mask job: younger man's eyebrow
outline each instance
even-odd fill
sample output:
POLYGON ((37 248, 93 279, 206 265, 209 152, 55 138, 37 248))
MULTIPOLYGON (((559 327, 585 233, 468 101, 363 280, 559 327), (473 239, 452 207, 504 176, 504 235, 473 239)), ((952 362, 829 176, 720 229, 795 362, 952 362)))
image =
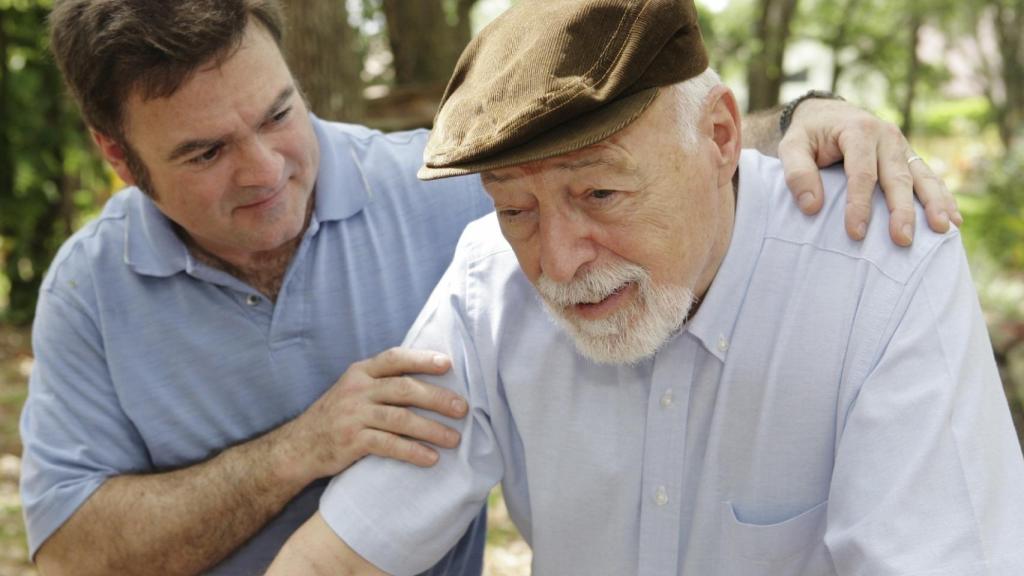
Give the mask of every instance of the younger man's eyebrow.
MULTIPOLYGON (((196 152, 206 150, 219 144, 223 144, 225 139, 221 137, 219 138, 204 138, 188 140, 177 145, 170 153, 167 157, 167 161, 172 162, 196 152)), ((268 108, 261 121, 261 123, 266 121, 275 115, 294 94, 296 90, 293 84, 282 90, 268 108)))
POLYGON ((293 84, 282 90, 267 111, 264 117, 264 121, 275 115, 294 94, 296 90, 293 84))

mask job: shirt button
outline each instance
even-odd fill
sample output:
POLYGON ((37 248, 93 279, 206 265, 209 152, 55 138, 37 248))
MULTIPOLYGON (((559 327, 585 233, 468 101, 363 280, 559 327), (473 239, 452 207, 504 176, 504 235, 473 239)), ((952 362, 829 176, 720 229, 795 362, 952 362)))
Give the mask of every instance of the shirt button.
POLYGON ((720 335, 718 342, 718 348, 720 352, 726 352, 729 347, 729 343, 724 335, 720 335))
POLYGON ((673 393, 671 389, 669 389, 661 396, 660 403, 663 408, 669 408, 673 403, 673 393))
POLYGON ((657 506, 662 506, 666 505, 669 501, 669 497, 666 488, 663 486, 658 486, 655 492, 654 499, 657 506))
POLYGON ((262 299, 258 295, 254 294, 249 294, 246 298, 246 304, 251 307, 258 305, 262 299))

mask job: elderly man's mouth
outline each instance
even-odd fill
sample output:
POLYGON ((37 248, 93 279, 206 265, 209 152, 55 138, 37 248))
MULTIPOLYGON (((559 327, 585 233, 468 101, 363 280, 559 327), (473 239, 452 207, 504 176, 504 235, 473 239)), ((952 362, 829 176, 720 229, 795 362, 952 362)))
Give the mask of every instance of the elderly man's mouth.
POLYGON ((597 302, 591 303, 581 303, 575 304, 572 308, 576 315, 587 320, 598 320, 607 316, 613 312, 635 292, 638 285, 634 282, 627 282, 603 299, 597 302))

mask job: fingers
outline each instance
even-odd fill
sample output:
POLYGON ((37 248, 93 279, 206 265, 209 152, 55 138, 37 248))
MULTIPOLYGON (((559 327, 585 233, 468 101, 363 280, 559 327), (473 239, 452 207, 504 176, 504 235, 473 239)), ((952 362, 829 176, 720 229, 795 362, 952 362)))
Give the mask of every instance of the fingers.
POLYGON ((361 452, 402 460, 420 466, 430 466, 437 461, 438 455, 436 451, 420 443, 425 442, 443 448, 455 448, 462 437, 456 430, 414 412, 407 407, 413 406, 439 413, 452 418, 462 418, 468 410, 465 400, 450 390, 424 383, 408 377, 398 377, 378 381, 371 392, 368 405, 362 419, 363 429, 359 432, 357 443, 361 452))
POLYGON ((415 441, 382 431, 370 428, 360 431, 358 443, 363 454, 371 454, 387 458, 404 461, 422 467, 429 467, 436 463, 439 457, 438 453, 434 450, 415 441))
POLYGON ((845 223, 847 234, 855 240, 861 240, 865 237, 871 217, 871 201, 878 178, 878 164, 877 151, 874 138, 861 136, 847 138, 840 142, 844 157, 844 170, 847 176, 847 203, 845 213, 845 223))
POLYGON ((924 160, 916 160, 908 164, 909 171, 913 178, 914 191, 920 201, 924 206, 930 229, 940 233, 948 231, 950 222, 960 226, 964 220, 959 212, 955 199, 943 180, 936 175, 924 160))
POLYGON ((433 444, 443 448, 453 448, 457 446, 460 440, 460 434, 455 430, 431 419, 420 415, 406 408, 383 405, 378 405, 371 410, 366 424, 371 428, 433 444))
POLYGON ((780 142, 778 150, 779 158, 782 163, 787 185, 794 197, 801 211, 809 215, 815 214, 823 207, 824 197, 823 186, 810 142, 802 133, 791 132, 780 142))
POLYGON ((352 364, 372 378, 381 378, 410 373, 441 374, 445 373, 450 367, 450 359, 445 355, 432 351, 393 347, 369 359, 352 364))
POLYGON ((913 242, 916 217, 914 206, 914 183, 908 162, 910 147, 896 126, 889 124, 886 136, 879 143, 879 180, 890 212, 889 225, 890 236, 897 245, 908 246, 913 242))
POLYGON ((372 402, 397 406, 412 406, 435 412, 451 418, 461 418, 466 415, 468 408, 466 401, 456 393, 443 387, 428 384, 409 377, 398 377, 379 380, 369 393, 369 398, 372 402))

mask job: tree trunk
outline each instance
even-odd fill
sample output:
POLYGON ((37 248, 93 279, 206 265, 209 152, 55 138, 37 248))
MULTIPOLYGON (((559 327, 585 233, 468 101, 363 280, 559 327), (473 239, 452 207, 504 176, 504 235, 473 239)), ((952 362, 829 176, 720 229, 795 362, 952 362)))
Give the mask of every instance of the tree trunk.
POLYGON ((382 0, 382 7, 387 23, 388 39, 393 58, 394 84, 385 95, 368 103, 367 122, 378 128, 394 130, 416 127, 429 127, 445 87, 461 52, 471 38, 470 13, 477 0, 382 0), (447 6, 454 13, 454 21, 448 18, 447 6))
POLYGON ((1021 38, 1024 27, 1024 0, 1005 0, 996 2, 995 22, 997 41, 1001 59, 1001 78, 1005 95, 1002 105, 996 107, 1000 136, 1007 150, 1010 150, 1021 136, 1020 130, 1024 122, 1024 43, 1021 38))
POLYGON ((456 22, 449 22, 445 8, 445 0, 383 0, 382 5, 387 22, 389 42, 393 56, 396 85, 422 85, 445 84, 462 50, 471 38, 470 13, 477 0, 456 0, 454 6, 456 22))
POLYGON ((832 59, 832 75, 830 91, 834 93, 838 93, 838 83, 845 69, 845 67, 840 58, 840 54, 843 48, 847 47, 849 25, 852 20, 852 16, 855 14, 859 7, 860 0, 848 0, 842 11, 848 16, 841 19, 835 33, 828 43, 831 51, 832 59))
POLYGON ((908 53, 907 86, 901 106, 902 121, 901 126, 902 133, 909 137, 913 129, 913 107, 916 96, 916 89, 921 65, 918 53, 918 47, 920 39, 920 31, 922 24, 922 16, 919 5, 915 0, 907 4, 909 11, 909 40, 908 53))
POLYGON ((795 11, 797 0, 761 0, 760 17, 756 26, 755 34, 761 49, 756 51, 749 65, 748 72, 748 83, 749 95, 748 112, 774 107, 778 102, 783 78, 783 60, 790 31, 790 24, 795 11))
POLYGON ((363 114, 361 63, 355 47, 356 33, 348 23, 346 6, 344 0, 288 0, 288 29, 286 33, 284 46, 287 60, 292 72, 302 89, 313 112, 322 118, 334 120, 360 121, 363 114))

